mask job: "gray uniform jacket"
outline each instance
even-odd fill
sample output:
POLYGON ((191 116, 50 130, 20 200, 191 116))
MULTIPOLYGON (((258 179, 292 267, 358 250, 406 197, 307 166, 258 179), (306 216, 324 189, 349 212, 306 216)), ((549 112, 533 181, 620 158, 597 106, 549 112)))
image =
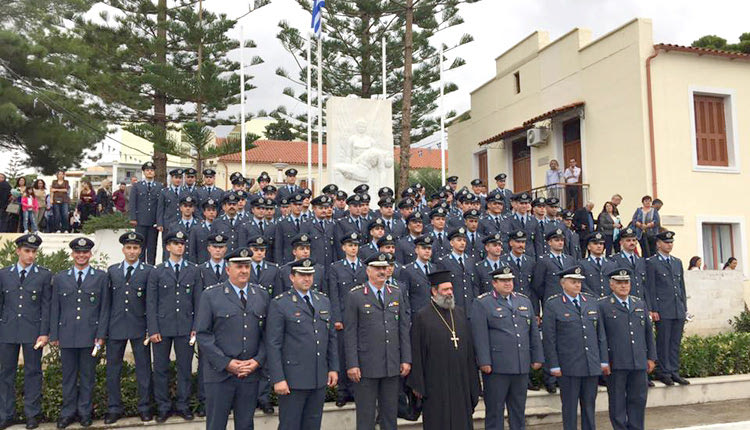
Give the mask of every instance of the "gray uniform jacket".
POLYGON ((106 339, 109 318, 110 300, 107 274, 103 271, 89 267, 80 289, 77 285, 77 281, 74 269, 70 269, 59 272, 52 279, 53 290, 50 323, 50 341, 59 341, 61 348, 82 348, 93 347, 95 339, 106 339))
POLYGON ((653 312, 658 312, 661 319, 686 319, 687 303, 682 262, 677 258, 670 256, 667 262, 658 253, 652 257, 646 259, 647 279, 646 289, 648 306, 653 312))
POLYGON ((301 225, 301 233, 308 233, 311 244, 311 254, 317 262, 327 267, 335 260, 334 255, 334 224, 324 221, 320 221, 313 217, 312 220, 301 225))
POLYGON ((571 257, 565 254, 561 254, 562 260, 562 265, 549 252, 538 257, 534 270, 532 282, 532 289, 535 295, 541 299, 542 303, 545 303, 547 299, 553 295, 562 293, 562 289, 560 285, 560 277, 558 273, 566 269, 575 265, 575 260, 571 257))
POLYGON ((346 298, 349 292, 354 286, 363 284, 367 279, 366 270, 360 259, 357 263, 357 267, 355 271, 345 258, 335 262, 330 266, 327 272, 327 285, 328 289, 327 293, 330 298, 332 309, 332 317, 334 323, 343 322, 344 314, 344 307, 346 302, 346 298))
MULTIPOLYGON (((196 335, 200 352, 208 365, 203 368, 204 383, 221 382, 234 376, 225 369, 232 359, 245 360, 254 359, 261 365, 266 364, 266 350, 264 333, 269 297, 264 288, 250 284, 247 287, 247 306, 243 308, 242 302, 230 283, 226 281, 208 288, 201 296, 201 302, 196 319, 196 335)), ((255 371, 240 381, 254 382, 259 380, 259 372, 255 371)))
POLYGON ((405 265, 414 262, 416 258, 416 253, 415 249, 414 238, 407 232, 401 239, 397 240, 396 245, 395 260, 401 264, 405 265))
POLYGON ((544 303, 542 330, 543 346, 546 362, 549 369, 560 368, 563 376, 580 377, 596 376, 602 374, 601 363, 609 363, 607 342, 603 324, 600 323, 600 316, 596 297, 582 292, 579 296, 581 310, 580 314, 573 303, 563 294, 555 294, 544 303))
POLYGON ((386 284, 383 288, 383 307, 378 301, 369 284, 365 284, 352 288, 347 296, 344 319, 344 339, 346 363, 348 368, 360 367, 362 378, 386 378, 400 375, 400 363, 411 363, 410 322, 401 289, 386 284))
POLYGON ((245 245, 247 241, 246 234, 246 230, 240 217, 236 216, 234 220, 234 225, 232 225, 232 221, 225 214, 218 218, 212 223, 211 230, 211 234, 220 234, 228 238, 227 244, 228 252, 245 245))
POLYGON ((0 269, 0 343, 20 344, 25 343, 35 343, 38 336, 49 336, 50 326, 50 316, 52 293, 51 281, 52 275, 49 270, 35 264, 26 269, 28 273, 22 285, 16 263, 11 266, 0 269))
POLYGON ((107 272, 111 298, 108 337, 114 340, 139 339, 143 340, 147 334, 146 309, 146 298, 148 278, 153 267, 143 262, 136 263, 130 281, 125 281, 125 264, 121 262, 110 266, 107 272))
POLYGON ((507 374, 529 374, 531 362, 544 363, 541 339, 531 301, 524 295, 514 292, 509 296, 510 303, 501 297, 493 290, 478 297, 473 304, 471 314, 471 323, 476 357, 478 366, 491 365, 492 373, 507 374))
MULTIPOLYGON (((277 284, 279 288, 279 291, 274 291, 277 295, 283 292, 289 291, 292 287, 290 278, 291 270, 291 262, 278 268, 277 284)), ((314 264, 315 272, 313 278, 313 284, 311 288, 324 293, 327 291, 326 276, 326 271, 323 265, 319 264, 314 264)))
POLYGON ((270 303, 266 333, 266 344, 271 382, 275 383, 286 380, 291 390, 312 390, 322 388, 326 385, 328 372, 337 371, 339 366, 336 334, 331 317, 331 304, 327 297, 319 292, 313 291, 309 292, 314 310, 314 315, 296 290, 292 289, 275 297, 270 303))
POLYGON ((613 370, 647 370, 647 360, 657 361, 657 356, 651 319, 645 301, 635 296, 629 296, 629 307, 625 308, 621 305, 619 300, 612 295, 598 299, 599 312, 601 316, 606 333, 609 352, 610 365, 613 370))
POLYGON ((615 263, 605 257, 601 257, 601 268, 597 265, 594 256, 588 258, 579 260, 578 264, 582 267, 583 273, 586 277, 583 283, 583 289, 596 297, 603 297, 611 294, 609 283, 608 273, 618 268, 615 263))
POLYGON ((455 257, 451 253, 437 260, 436 265, 441 269, 451 271, 451 279, 453 286, 456 305, 467 309, 471 309, 472 301, 480 294, 479 283, 475 270, 475 264, 473 259, 464 254, 464 269, 462 269, 455 257))
POLYGON ((183 260, 178 279, 174 270, 168 262, 160 264, 153 268, 149 276, 147 287, 147 314, 148 334, 153 335, 159 333, 163 337, 188 336, 190 332, 195 330, 195 321, 194 314, 197 309, 202 287, 202 281, 199 269, 195 264, 183 260))
POLYGON ((172 186, 161 188, 157 204, 157 225, 165 228, 165 229, 180 218, 179 202, 182 195, 189 192, 180 187, 177 193, 174 191, 172 186))
POLYGON ((138 226, 143 226, 152 227, 157 225, 157 212, 158 200, 161 193, 162 184, 154 181, 150 191, 146 181, 139 181, 132 186, 129 202, 129 211, 130 219, 136 221, 138 226))
POLYGON ((645 295, 646 276, 646 266, 645 259, 634 254, 633 259, 635 264, 632 264, 629 258, 622 252, 620 252, 610 257, 617 267, 627 267, 632 271, 631 280, 631 291, 632 295, 648 300, 650 299, 645 295))
MULTIPOLYGON (((430 302, 431 294, 429 281, 427 276, 416 261, 410 264, 404 265, 401 272, 402 290, 407 297, 410 309, 410 315, 416 315, 416 313, 430 302)), ((432 272, 435 264, 428 262, 427 267, 428 272, 432 272)))
POLYGON ((204 221, 190 229, 186 252, 187 259, 192 262, 198 264, 204 263, 210 259, 210 255, 207 249, 208 243, 208 238, 211 233, 211 226, 204 221))

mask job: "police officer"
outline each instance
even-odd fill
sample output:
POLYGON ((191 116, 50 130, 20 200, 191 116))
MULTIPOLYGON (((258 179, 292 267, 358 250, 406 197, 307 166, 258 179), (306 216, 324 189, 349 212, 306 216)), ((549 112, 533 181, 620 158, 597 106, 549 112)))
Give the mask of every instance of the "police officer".
POLYGON ((549 297, 545 302, 543 312, 542 338, 546 365, 550 372, 559 382, 561 394, 563 426, 565 430, 577 430, 577 409, 580 402, 581 412, 582 430, 595 429, 595 405, 599 375, 610 373, 606 336, 596 300, 593 296, 581 292, 582 281, 585 277, 580 266, 575 265, 560 272, 560 282, 563 292, 549 297))
POLYGON ((418 236, 422 235, 424 226, 423 221, 423 213, 416 211, 409 214, 406 218, 406 223, 408 232, 400 239, 396 242, 396 250, 395 257, 396 261, 404 265, 408 264, 414 261, 416 257, 415 250, 415 240, 418 236))
POLYGON ((580 259, 578 263, 582 268, 586 277, 583 287, 584 291, 588 292, 596 297, 601 297, 608 296, 611 292, 609 287, 610 281, 606 275, 617 267, 615 263, 611 261, 604 255, 605 247, 605 242, 604 235, 600 232, 591 232, 587 238, 587 242, 588 258, 580 259))
POLYGON ((463 214, 464 224, 466 228, 467 244, 466 253, 476 260, 481 260, 485 255, 485 250, 483 242, 483 238, 484 238, 478 230, 478 221, 481 215, 479 210, 475 209, 468 209, 463 214))
POLYGON ((687 305, 683 266, 680 259, 671 256, 675 233, 671 231, 664 231, 656 235, 656 243, 657 253, 646 260, 647 281, 646 290, 652 318, 656 327, 656 342, 658 361, 657 369, 655 374, 658 379, 667 385, 672 385, 676 382, 682 385, 686 385, 690 382, 679 375, 679 355, 682 336, 687 313, 687 305))
POLYGON ((475 270, 480 293, 490 292, 492 289, 492 276, 489 274, 500 268, 503 264, 501 260, 502 250, 502 234, 498 232, 488 236, 482 239, 485 249, 486 258, 481 259, 477 259, 475 265, 475 270))
POLYGON ((385 226, 385 233, 390 234, 396 238, 402 237, 406 232, 406 227, 404 221, 397 216, 394 211, 395 200, 393 196, 385 196, 378 201, 379 211, 379 216, 383 219, 385 226))
POLYGON ((162 231, 166 231, 170 225, 179 219, 180 215, 179 207, 181 198, 185 191, 181 186, 183 171, 182 169, 174 169, 169 172, 170 176, 170 185, 162 189, 159 195, 157 206, 157 227, 162 231))
POLYGON ((431 261, 433 238, 428 235, 421 235, 414 240, 415 246, 415 252, 417 257, 412 263, 403 265, 402 272, 403 293, 407 296, 410 309, 410 315, 414 315, 422 308, 429 303, 431 295, 430 287, 431 287, 428 276, 433 270, 433 264, 431 261))
POLYGON ((459 228, 449 233, 448 238, 449 239, 450 253, 437 259, 436 264, 441 270, 450 270, 456 305, 466 309, 470 309, 472 301, 479 295, 479 282, 475 270, 475 261, 469 256, 465 254, 466 240, 466 228, 459 228))
POLYGON ((203 205, 208 199, 212 199, 215 201, 219 201, 223 198, 224 192, 223 190, 215 185, 215 177, 216 173, 214 169, 210 168, 203 169, 203 187, 200 187, 197 191, 198 204, 203 205))
POLYGON ((245 235, 248 240, 248 247, 250 242, 250 238, 260 236, 264 237, 264 245, 267 250, 266 257, 273 259, 273 251, 271 245, 275 235, 275 224, 270 220, 266 219, 267 211, 275 209, 275 203, 273 199, 264 197, 256 197, 251 204, 251 210, 252 216, 245 220, 245 235))
POLYGON ((611 259, 617 267, 626 267, 631 271, 632 275, 630 280, 631 284, 631 291, 633 295, 645 299, 651 310, 654 306, 648 302, 649 298, 645 293, 646 277, 646 264, 645 259, 635 254, 638 243, 636 231, 630 227, 621 230, 618 242, 620 246, 620 251, 612 256, 611 259))
POLYGON ((241 246, 225 256, 228 279, 207 289, 202 295, 196 321, 197 340, 201 355, 206 361, 203 377, 206 391, 207 420, 206 430, 225 430, 229 413, 233 409, 234 428, 238 430, 253 429, 253 411, 258 393, 259 369, 266 361, 266 349, 264 333, 269 296, 263 288, 249 283, 251 260, 251 251, 241 246))
POLYGON ((276 198, 278 202, 282 199, 287 199, 298 192, 300 188, 296 184, 297 169, 290 168, 285 171, 285 185, 279 187, 278 192, 276 198))
POLYGON ((501 194, 493 193, 487 197, 486 201, 487 209, 486 214, 481 217, 479 221, 479 232, 484 236, 494 235, 494 234, 499 232, 504 235, 503 242, 507 243, 505 237, 511 228, 509 218, 504 215, 504 209, 505 201, 501 194))
POLYGON ((189 261, 198 264, 202 264, 209 260, 210 256, 207 249, 208 243, 208 239, 211 234, 211 228, 217 216, 218 202, 211 197, 209 197, 201 203, 203 216, 201 221, 191 229, 188 238, 188 250, 186 253, 189 257, 189 261))
POLYGON ((503 264, 511 268, 515 277, 514 282, 514 290, 527 296, 532 302, 534 306, 535 314, 539 316, 539 300, 532 288, 532 283, 536 262, 534 259, 528 256, 525 251, 528 246, 533 246, 533 244, 529 243, 527 234, 525 230, 515 230, 509 234, 509 244, 510 252, 501 258, 503 264))
POLYGON ((242 221, 238 216, 238 208, 239 198, 236 193, 232 191, 225 195, 222 206, 224 214, 215 220, 211 227, 211 234, 220 234, 228 238, 227 244, 229 252, 240 247, 246 243, 245 228, 242 221))
POLYGON ((153 379, 154 393, 158 411, 156 421, 160 423, 166 421, 172 410, 169 392, 169 376, 170 354, 173 344, 176 356, 177 378, 177 396, 175 404, 176 413, 186 420, 193 420, 193 414, 188 405, 190 394, 194 337, 196 332, 194 314, 198 306, 202 283, 198 266, 183 259, 186 238, 184 233, 179 230, 167 235, 166 240, 169 259, 152 270, 149 276, 147 287, 147 326, 153 348, 154 366, 153 379))
POLYGON ((506 188, 506 184, 507 176, 505 173, 500 173, 494 177, 497 187, 491 191, 491 194, 498 194, 502 195, 505 201, 505 206, 504 212, 506 215, 510 213, 510 198, 513 193, 512 190, 506 188))
POLYGON ((656 353, 652 324, 645 301, 640 298, 630 295, 630 282, 631 272, 626 268, 616 268, 607 273, 612 294, 598 299, 599 311, 607 339, 611 372, 607 383, 609 402, 609 413, 611 424, 615 430, 641 430, 645 428, 644 421, 648 387, 647 373, 651 373, 655 367, 656 353))
POLYGON ((275 251, 274 261, 278 264, 282 265, 290 262, 294 260, 292 252, 293 246, 292 242, 294 238, 303 232, 303 227, 306 222, 301 216, 302 212, 302 205, 304 198, 303 194, 297 193, 289 198, 291 206, 291 213, 277 222, 274 244, 274 253, 275 251))
POLYGON ((472 333, 477 361, 484 380, 485 429, 504 429, 503 412, 506 405, 508 409, 509 423, 512 430, 525 428, 525 416, 526 392, 530 369, 540 369, 544 359, 541 340, 531 301, 525 295, 514 292, 514 277, 512 269, 508 265, 491 272, 493 291, 482 294, 473 303, 471 314, 472 333))
POLYGON ((541 299, 543 304, 551 296, 560 292, 559 273, 560 272, 576 265, 575 260, 570 256, 564 253, 565 239, 564 231, 561 229, 556 229, 547 233, 545 237, 547 244, 548 251, 544 254, 539 256, 537 261, 533 278, 532 288, 537 296, 541 299))
POLYGON ((151 391, 151 356, 149 348, 143 341, 147 339, 146 300, 147 281, 153 266, 137 261, 144 243, 144 237, 138 232, 126 232, 119 237, 119 241, 123 246, 124 261, 109 266, 107 273, 111 299, 109 325, 107 343, 106 378, 108 398, 108 412, 105 417, 104 424, 114 424, 123 414, 121 395, 121 375, 123 359, 126 347, 129 341, 135 361, 135 369, 138 388, 138 411, 143 422, 153 419, 150 409, 151 391))
POLYGON ((268 242, 263 236, 254 236, 249 238, 248 242, 248 246, 252 253, 252 262, 251 266, 252 272, 250 278, 251 283, 263 286, 270 294, 271 292, 278 293, 283 291, 278 277, 279 267, 274 263, 266 261, 266 255, 268 248, 268 242))
MULTIPOLYGON (((167 226, 166 226, 166 235, 177 230, 181 230, 185 235, 187 239, 184 257, 189 261, 193 261, 190 255, 190 247, 189 240, 190 234, 194 227, 198 227, 199 221, 194 217, 195 205, 198 198, 185 191, 184 190, 179 200, 179 209, 180 217, 167 226)), ((164 258, 166 260, 166 253, 164 258)))
POLYGON ((574 214, 568 210, 564 210, 562 213, 562 220, 564 228, 563 230, 565 234, 565 252, 569 255, 573 257, 576 261, 582 259, 583 255, 584 255, 581 249, 581 238, 574 228, 573 223, 574 214))
POLYGON ((385 221, 381 218, 374 218, 367 224, 366 235, 363 235, 363 242, 367 240, 367 243, 362 243, 359 250, 359 255, 360 259, 365 260, 373 254, 379 252, 378 241, 385 236, 385 221))
MULTIPOLYGON (((547 234, 551 232, 559 229, 565 232, 563 223, 557 219, 557 214, 559 210, 559 200, 555 197, 551 197, 546 199, 540 198, 537 207, 542 216, 538 221, 538 229, 536 235, 538 239, 536 243, 537 248, 536 251, 537 256, 549 253, 549 244, 547 241, 547 234)), ((569 248, 566 246, 563 252, 568 252, 569 248)))
POLYGON ((136 231, 144 236, 145 240, 145 245, 142 249, 140 260, 145 261, 152 265, 155 263, 158 234, 157 225, 157 210, 159 197, 161 194, 162 184, 158 182, 154 181, 155 171, 155 165, 151 160, 142 165, 143 180, 134 184, 131 190, 129 204, 130 225, 135 227, 136 231))
POLYGON ((528 193, 525 192, 514 195, 516 206, 516 212, 509 217, 511 231, 523 230, 528 242, 525 248, 525 254, 535 260, 536 256, 535 248, 534 244, 535 240, 535 235, 538 229, 538 221, 530 212, 532 199, 528 193))
POLYGON ((52 275, 50 271, 36 264, 37 250, 43 240, 35 234, 26 234, 15 239, 17 263, 0 270, 0 315, 3 315, 0 333, 0 428, 6 428, 14 423, 16 392, 15 387, 19 350, 23 352, 24 372, 24 414, 26 418, 26 429, 33 429, 38 427, 41 412, 42 384, 42 350, 49 340, 51 299, 52 291, 51 283, 52 275))
MULTIPOLYGON (((280 288, 280 292, 284 292, 291 289, 291 283, 289 279, 291 272, 291 263, 298 260, 311 257, 311 243, 310 238, 307 234, 303 233, 295 236, 291 239, 293 261, 279 267, 279 274, 278 276, 280 288)), ((326 269, 322 264, 316 263, 315 272, 313 283, 313 289, 319 291, 323 292, 327 291, 326 273, 326 269)))
POLYGON ((327 195, 321 195, 311 200, 313 215, 308 221, 301 226, 301 232, 309 235, 311 239, 311 255, 315 255, 315 260, 327 268, 334 260, 334 225, 326 220, 326 211, 332 206, 332 201, 327 195))
MULTIPOLYGON (((449 232, 445 230, 445 226, 447 213, 446 209, 442 207, 436 207, 430 211, 429 216, 430 220, 430 224, 427 228, 433 239, 433 251, 432 258, 435 263, 438 259, 446 255, 450 254, 451 250, 450 240, 448 236, 449 232)), ((456 305, 463 306, 463 304, 458 304, 456 305)))
POLYGON ((311 259, 303 259, 292 263, 291 279, 292 289, 275 297, 269 306, 267 332, 267 354, 274 390, 279 397, 279 430, 304 430, 321 428, 322 414, 326 391, 326 386, 332 387, 337 384, 339 364, 335 329, 332 322, 332 312, 330 300, 322 293, 311 290, 315 267, 311 259))
POLYGON ((57 424, 57 428, 65 428, 74 422, 77 413, 84 428, 92 425, 92 398, 95 380, 95 369, 98 359, 96 352, 104 345, 109 321, 110 299, 107 276, 105 272, 88 266, 94 242, 82 236, 70 242, 74 264, 72 268, 57 273, 52 280, 55 289, 52 299, 50 326, 50 342, 60 347, 62 367, 62 380, 63 402, 57 424))
POLYGON ((354 383, 357 429, 362 430, 374 429, 377 403, 380 419, 380 428, 384 430, 396 429, 398 397, 400 386, 399 376, 407 377, 411 368, 411 347, 409 333, 409 319, 403 294, 398 287, 386 285, 386 268, 389 264, 387 254, 379 253, 372 256, 365 262, 368 280, 365 284, 352 288, 347 296, 345 308, 344 323, 347 375, 354 383))
POLYGON ((224 258, 227 252, 227 238, 220 234, 208 236, 208 244, 207 249, 210 256, 209 260, 198 266, 199 268, 203 287, 206 288, 209 286, 221 283, 225 281, 227 277, 224 258))

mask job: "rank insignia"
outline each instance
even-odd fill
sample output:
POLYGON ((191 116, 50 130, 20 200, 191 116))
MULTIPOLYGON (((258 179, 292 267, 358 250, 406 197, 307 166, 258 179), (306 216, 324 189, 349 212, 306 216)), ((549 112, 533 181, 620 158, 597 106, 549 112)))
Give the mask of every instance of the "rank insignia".
POLYGON ((297 317, 301 316, 301 312, 297 311, 299 312, 295 312, 294 315, 296 317, 297 317))
POLYGON ((137 296, 139 297, 143 297, 142 296, 143 293, 139 291, 138 293, 137 291, 137 296))
POLYGON ((528 309, 528 308, 524 306, 520 306, 518 309, 518 310, 523 311, 527 311, 528 309))
POLYGON ((596 315, 597 313, 597 311, 588 311, 588 315, 596 315))
POLYGON ((570 314, 568 313, 564 313, 564 317, 570 317, 570 314))

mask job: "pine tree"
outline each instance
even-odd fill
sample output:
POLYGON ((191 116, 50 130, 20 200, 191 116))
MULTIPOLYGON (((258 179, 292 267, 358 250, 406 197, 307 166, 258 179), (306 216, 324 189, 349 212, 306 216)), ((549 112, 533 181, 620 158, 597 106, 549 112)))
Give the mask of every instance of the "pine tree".
MULTIPOLYGON (((439 52, 428 40, 438 33, 463 22, 458 12, 458 4, 472 3, 479 0, 408 0, 406 4, 384 0, 328 0, 326 4, 323 47, 323 93, 333 95, 344 96, 352 94, 368 99, 373 96, 382 94, 381 70, 382 64, 382 38, 386 39, 387 52, 386 59, 388 99, 393 100, 393 128, 396 144, 402 146, 400 165, 401 187, 408 182, 410 143, 421 141, 439 131, 439 118, 434 117, 439 93, 439 52), (412 60, 411 73, 407 74, 405 60, 407 37, 411 37, 412 60), (405 75, 412 76, 411 90, 405 92, 405 75), (413 23, 411 33, 405 30, 409 14, 413 23)), ((292 78, 286 70, 278 69, 277 74, 288 79, 292 85, 284 89, 284 94, 306 103, 307 97, 305 85, 307 69, 306 35, 282 20, 278 37, 286 49, 294 56, 300 66, 298 78, 292 78)), ((449 51, 471 41, 472 37, 466 34, 444 49, 449 51)), ((447 69, 459 67, 466 62, 456 56, 447 69)), ((444 84, 445 94, 456 90, 458 86, 449 82, 444 84)), ((305 114, 294 117, 296 124, 305 124, 307 119, 305 114)), ((296 0, 302 7, 309 11, 311 7, 309 0, 296 0)), ((312 62, 317 65, 316 50, 312 49, 312 62)), ((316 74, 312 73, 314 89, 317 85, 316 74)), ((455 112, 447 112, 448 117, 454 116, 455 112)), ((282 107, 278 112, 287 114, 282 107)))

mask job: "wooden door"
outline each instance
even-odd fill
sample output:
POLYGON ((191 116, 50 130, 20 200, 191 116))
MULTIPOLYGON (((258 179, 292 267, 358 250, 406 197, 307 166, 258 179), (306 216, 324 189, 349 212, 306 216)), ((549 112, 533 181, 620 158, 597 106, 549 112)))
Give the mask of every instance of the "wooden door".
POLYGON ((485 151, 478 154, 477 153, 478 172, 478 176, 484 185, 488 186, 488 164, 487 151, 485 151))
POLYGON ((517 193, 531 190, 531 163, 530 150, 526 143, 526 137, 512 141, 512 157, 513 179, 513 191, 517 193))
MULTIPOLYGON (((581 158, 580 121, 579 117, 563 123, 563 154, 564 158, 560 163, 563 172, 568 168, 570 160, 575 158, 577 165, 581 170, 581 177, 579 177, 578 183, 581 183, 581 179, 583 171, 583 167, 581 158)), ((576 201, 572 204, 566 201, 566 207, 573 209, 582 206, 583 192, 579 186, 576 201)))

